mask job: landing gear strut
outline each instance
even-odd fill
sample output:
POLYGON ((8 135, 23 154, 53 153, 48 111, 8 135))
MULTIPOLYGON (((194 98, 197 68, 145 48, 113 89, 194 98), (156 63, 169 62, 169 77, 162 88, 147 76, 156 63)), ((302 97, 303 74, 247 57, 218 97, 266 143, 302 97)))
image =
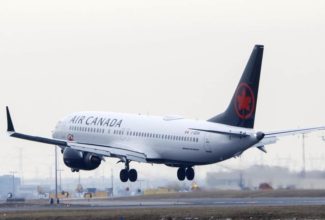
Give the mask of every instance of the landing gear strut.
POLYGON ((131 182, 135 182, 137 179, 137 171, 134 169, 129 169, 129 162, 131 161, 127 160, 125 163, 125 169, 122 169, 120 172, 120 180, 123 182, 127 182, 129 179, 131 182))
POLYGON ((186 167, 188 168, 183 167, 179 167, 181 168, 178 168, 177 172, 177 176, 180 181, 186 180, 185 179, 186 176, 186 179, 190 180, 190 181, 194 179, 195 175, 194 169, 191 167, 186 167))

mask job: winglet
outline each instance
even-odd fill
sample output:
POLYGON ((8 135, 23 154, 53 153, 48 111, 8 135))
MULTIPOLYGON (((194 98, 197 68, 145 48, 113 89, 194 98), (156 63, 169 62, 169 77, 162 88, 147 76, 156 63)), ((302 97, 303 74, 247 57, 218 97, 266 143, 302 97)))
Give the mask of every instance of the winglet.
POLYGON ((8 106, 6 106, 7 121, 7 132, 13 132, 15 131, 12 121, 9 110, 8 106))

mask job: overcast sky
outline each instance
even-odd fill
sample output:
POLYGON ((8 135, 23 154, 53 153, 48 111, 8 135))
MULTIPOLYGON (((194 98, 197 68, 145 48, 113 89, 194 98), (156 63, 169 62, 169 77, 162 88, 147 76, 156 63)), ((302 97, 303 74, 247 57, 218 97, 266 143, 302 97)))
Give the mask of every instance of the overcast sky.
MULTIPOLYGON (((205 120, 223 111, 228 104, 254 45, 265 44, 255 129, 263 131, 319 125, 325 125, 325 55, 325 1, 274 0, 270 1, 252 0, 192 0, 136 0, 108 1, 62 0, 51 1, 41 0, 1 0, 0 5, 0 110, 1 147, 0 160, 0 174, 7 174, 12 170, 19 171, 19 148, 23 156, 22 164, 25 178, 48 177, 53 163, 53 146, 6 138, 5 105, 10 106, 16 130, 27 133, 49 137, 58 119, 74 111, 92 110, 160 115, 175 114, 205 120)), ((279 165, 286 166, 293 170, 301 170, 301 138, 289 137, 267 147, 268 153, 264 155, 256 149, 250 149, 239 159, 232 159, 220 164, 233 168, 241 168, 254 164, 279 165)), ((311 135, 306 140, 307 169, 325 169, 325 144, 320 137, 322 133, 311 135)), ((138 168, 139 178, 154 178, 157 173, 176 179, 176 170, 162 165, 134 164, 138 168)), ((114 159, 109 159, 99 170, 81 174, 89 177, 99 172, 108 174, 112 166, 116 175, 123 166, 114 159)), ((204 177, 207 170, 219 170, 218 164, 199 168, 198 176, 204 177)), ((63 176, 74 176, 65 166, 63 176)))

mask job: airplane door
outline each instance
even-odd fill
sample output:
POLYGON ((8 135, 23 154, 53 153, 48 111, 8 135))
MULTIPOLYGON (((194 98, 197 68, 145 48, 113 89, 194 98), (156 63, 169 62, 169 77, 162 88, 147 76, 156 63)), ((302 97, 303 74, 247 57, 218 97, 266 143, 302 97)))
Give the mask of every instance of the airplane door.
POLYGON ((210 153, 212 153, 211 145, 210 141, 209 134, 205 134, 204 141, 204 146, 205 152, 210 153))

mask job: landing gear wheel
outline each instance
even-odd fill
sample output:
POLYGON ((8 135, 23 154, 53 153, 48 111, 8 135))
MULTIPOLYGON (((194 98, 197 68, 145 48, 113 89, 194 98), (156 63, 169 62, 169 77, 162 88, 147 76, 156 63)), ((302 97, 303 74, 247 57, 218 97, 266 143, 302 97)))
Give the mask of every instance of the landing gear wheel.
POLYGON ((177 172, 177 176, 180 181, 183 181, 185 178, 185 168, 181 167, 180 167, 177 172))
POLYGON ((187 168, 185 174, 186 174, 186 178, 191 181, 192 180, 194 179, 195 173, 193 168, 192 167, 188 167, 190 168, 187 168))
POLYGON ((127 181, 129 177, 129 173, 127 169, 122 169, 120 172, 120 180, 123 182, 127 182, 127 181))
POLYGON ((137 179, 137 171, 135 169, 131 169, 131 171, 130 169, 128 175, 129 173, 129 179, 131 182, 135 182, 137 179))

